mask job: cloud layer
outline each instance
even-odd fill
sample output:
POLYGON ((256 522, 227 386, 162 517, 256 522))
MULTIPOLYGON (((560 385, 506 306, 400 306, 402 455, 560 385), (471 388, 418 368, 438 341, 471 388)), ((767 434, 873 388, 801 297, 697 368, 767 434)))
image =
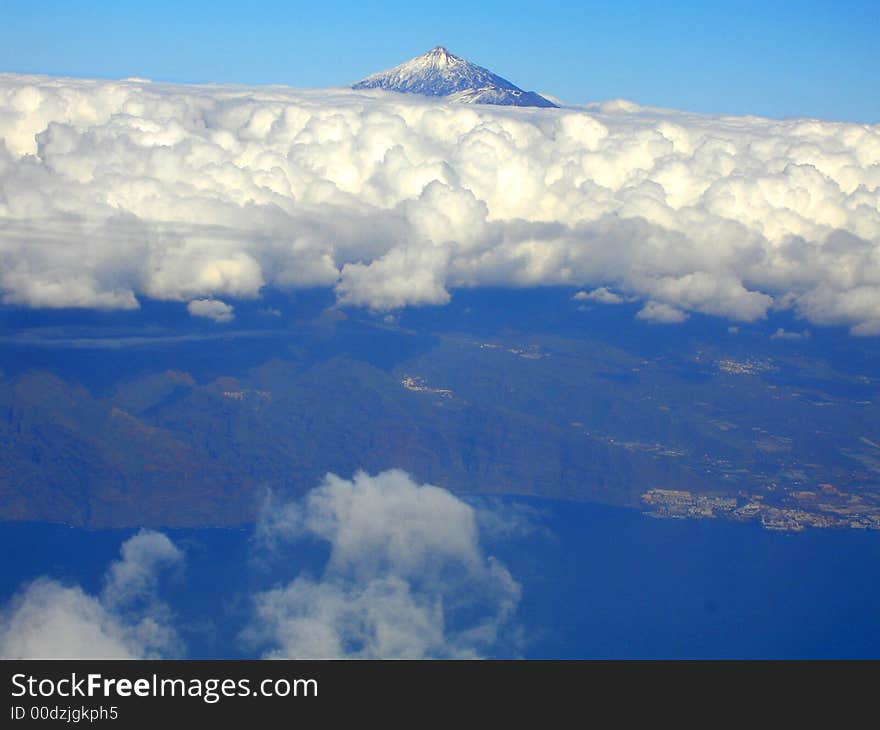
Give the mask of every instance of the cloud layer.
POLYGON ((175 655, 180 647, 177 635, 170 625, 168 607, 157 598, 157 579, 160 571, 182 563, 184 554, 164 535, 154 531, 142 530, 123 544, 120 560, 112 563, 106 574, 104 588, 99 595, 91 595, 76 585, 67 585, 45 577, 37 579, 24 588, 0 614, 0 659, 51 659, 56 658, 107 659, 157 658, 175 655))
POLYGON ((773 307, 790 308, 815 324, 847 324, 858 334, 880 334, 880 128, 868 125, 742 117, 707 117, 610 102, 581 109, 534 110, 460 106, 381 92, 173 86, 134 81, 89 81, 5 74, 0 79, 0 293, 8 303, 37 307, 135 308, 141 296, 189 302, 257 297, 261 288, 334 287, 340 302, 382 309, 449 301, 451 288, 482 285, 606 287, 613 294, 643 299, 642 316, 671 322, 698 311, 748 322, 763 317, 773 307))
POLYGON ((327 542, 331 548, 328 562, 321 577, 301 575, 288 584, 255 596, 257 617, 251 636, 270 646, 266 656, 277 658, 477 658, 497 647, 502 629, 510 629, 510 620, 519 600, 520 588, 504 566, 482 552, 475 510, 444 489, 415 483, 405 472, 392 470, 373 476, 360 472, 350 481, 331 475, 303 501, 269 508, 258 532, 263 541, 274 544, 311 538, 327 542))

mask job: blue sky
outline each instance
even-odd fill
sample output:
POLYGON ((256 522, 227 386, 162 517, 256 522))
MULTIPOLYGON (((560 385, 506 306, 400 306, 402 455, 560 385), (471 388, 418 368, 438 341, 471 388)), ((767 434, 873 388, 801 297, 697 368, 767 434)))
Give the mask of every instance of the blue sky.
POLYGON ((622 97, 642 103, 696 111, 781 116, 806 116, 880 123, 879 62, 875 46, 880 20, 880 1, 853 2, 639 2, 563 3, 547 0, 539 2, 368 2, 323 3, 194 1, 190 2, 27 2, 0 0, 0 70, 100 77, 145 76, 159 81, 281 83, 296 86, 340 86, 441 44, 529 89, 550 93, 572 103, 622 97))

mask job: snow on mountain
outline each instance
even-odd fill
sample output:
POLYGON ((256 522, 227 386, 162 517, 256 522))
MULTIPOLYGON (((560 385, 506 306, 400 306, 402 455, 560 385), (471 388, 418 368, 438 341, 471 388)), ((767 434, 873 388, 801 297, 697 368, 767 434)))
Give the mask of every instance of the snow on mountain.
POLYGON ((460 103, 542 107, 556 107, 557 105, 537 93, 522 90, 503 78, 494 74, 488 70, 450 53, 444 47, 437 47, 428 52, 391 69, 374 74, 353 85, 354 89, 379 89, 447 98, 460 103))

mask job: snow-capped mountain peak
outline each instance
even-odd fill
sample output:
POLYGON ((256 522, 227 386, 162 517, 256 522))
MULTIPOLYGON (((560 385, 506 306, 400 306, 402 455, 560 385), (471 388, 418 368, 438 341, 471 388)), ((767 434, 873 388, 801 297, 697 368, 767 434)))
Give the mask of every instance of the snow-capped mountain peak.
POLYGON ((425 58, 432 64, 437 67, 446 66, 458 62, 467 63, 450 53, 445 47, 437 46, 422 56, 416 58, 425 58))
POLYGON ((524 91, 505 79, 484 68, 452 54, 444 47, 438 46, 425 53, 391 69, 374 74, 353 85, 353 89, 371 89, 375 88, 404 93, 411 93, 439 97, 447 97, 462 103, 482 103, 521 106, 555 107, 555 104, 536 93, 524 91))

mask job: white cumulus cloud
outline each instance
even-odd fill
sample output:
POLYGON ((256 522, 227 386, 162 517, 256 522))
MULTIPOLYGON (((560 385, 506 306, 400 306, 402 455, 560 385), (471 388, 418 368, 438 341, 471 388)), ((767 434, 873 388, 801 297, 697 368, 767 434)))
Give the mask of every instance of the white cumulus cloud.
POLYGON ((689 317, 686 313, 677 308, 661 302, 649 301, 637 312, 636 317, 643 320, 667 324, 673 324, 685 321, 689 317))
POLYGON ((141 297, 181 301, 254 298, 264 288, 333 287, 341 302, 381 309, 447 302, 454 287, 562 285, 609 291, 648 302, 642 314, 703 312, 745 322, 760 319, 772 308, 789 308, 814 324, 846 324, 857 334, 880 334, 880 126, 817 121, 704 116, 642 107, 618 101, 576 109, 532 109, 462 106, 410 96, 337 90, 180 86, 139 81, 97 81, 0 74, 0 295, 6 303, 36 307, 136 308, 141 297))
POLYGON ((812 336, 809 331, 805 330, 801 332, 788 331, 782 328, 778 328, 770 337, 770 339, 777 340, 799 341, 808 339, 812 336))
POLYGON ((110 565, 101 594, 88 594, 79 585, 67 585, 46 577, 39 578, 27 585, 0 613, 0 659, 94 658, 115 659, 154 658, 177 654, 180 641, 169 623, 169 609, 157 597, 157 576, 160 571, 181 563, 184 555, 165 535, 154 531, 142 530, 123 544, 121 559, 110 565))
POLYGON ((219 323, 226 323, 234 320, 234 308, 230 305, 224 302, 218 300, 204 299, 190 301, 187 307, 188 311, 191 316, 207 318, 219 323))
POLYGON ((591 291, 577 291, 573 297, 574 301, 593 301, 604 304, 619 304, 625 301, 623 297, 605 287, 600 287, 591 291))
POLYGON ((491 653, 511 628, 511 620, 519 599, 520 587, 502 564, 483 552, 475 510, 444 489, 415 483, 404 471, 392 470, 373 476, 360 472, 351 481, 330 475, 302 501, 269 507, 257 531, 262 541, 276 545, 309 538, 324 541, 330 545, 330 557, 321 576, 301 575, 288 584, 255 595, 256 618, 249 633, 251 638, 268 646, 267 656, 295 658, 372 658, 479 657, 491 653))

